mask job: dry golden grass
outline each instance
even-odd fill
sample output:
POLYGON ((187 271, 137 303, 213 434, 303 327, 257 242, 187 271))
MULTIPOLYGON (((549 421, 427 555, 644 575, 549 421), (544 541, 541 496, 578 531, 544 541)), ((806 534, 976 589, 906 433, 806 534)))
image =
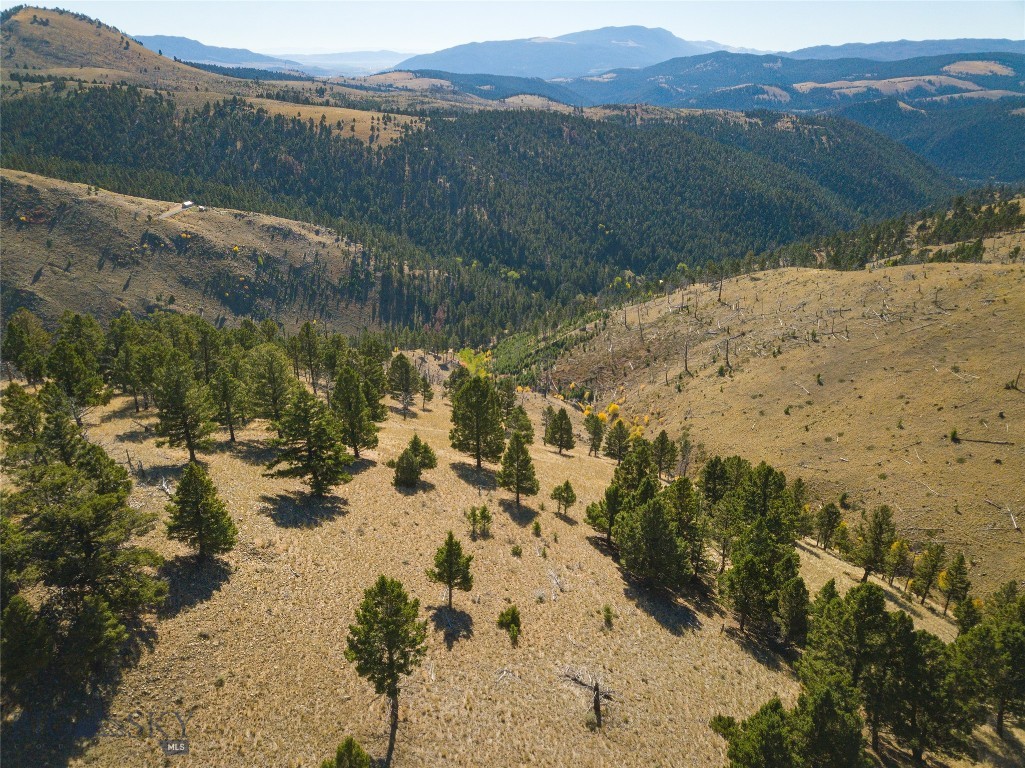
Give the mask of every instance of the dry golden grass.
POLYGON ((1007 507, 1025 524, 1025 392, 1005 388, 1025 363, 1021 339, 1025 326, 1025 266, 1000 264, 934 264, 854 273, 800 269, 770 271, 725 282, 720 305, 716 287, 700 286, 615 313, 600 336, 574 349, 555 366, 559 382, 588 382, 605 402, 616 399, 627 415, 652 418, 649 435, 664 427, 675 436, 685 429, 711 453, 738 453, 755 461, 764 460, 809 483, 817 500, 835 500, 843 491, 864 506, 891 505, 901 533, 920 543, 930 532, 952 552, 963 549, 971 560, 971 578, 982 592, 1025 572, 1025 533, 1013 529, 1007 507), (719 377, 728 335, 733 374, 719 377), (964 440, 955 446, 948 437, 955 428, 964 440), (686 343, 692 378, 683 373, 686 343), (644 322, 643 340, 638 329, 638 311, 644 322))
MULTIPOLYGON (((27 219, 4 227, 4 284, 17 289, 27 305, 48 321, 55 321, 64 309, 87 309, 104 322, 126 309, 139 314, 161 304, 156 297, 175 296, 174 310, 200 314, 211 320, 235 317, 230 306, 204 289, 211 274, 210 254, 216 254, 215 266, 229 272, 232 283, 244 287, 252 283, 257 269, 255 254, 296 266, 310 263, 316 256, 325 266, 327 279, 336 282, 360 247, 321 227, 266 215, 223 209, 181 211, 180 204, 121 195, 102 190, 87 194, 87 186, 1 168, 5 209, 16 209, 27 219), (151 248, 142 247, 146 232, 171 244, 184 232, 190 235, 191 252, 179 253, 173 247, 151 248)), ((371 324, 368 307, 331 305, 321 321, 331 327, 350 332, 371 324)), ((310 311, 293 302, 275 314, 286 327, 294 327, 309 318, 310 311)))
POLYGON ((1013 69, 997 62, 989 61, 959 61, 943 67, 943 71, 956 75, 963 74, 1013 76, 1015 73, 1013 69))
MULTIPOLYGON (((591 540, 593 532, 582 520, 584 506, 599 497, 615 468, 609 459, 587 457, 581 444, 565 457, 536 443, 531 450, 543 490, 517 513, 508 493, 489 486, 490 474, 476 475, 467 457, 448 448, 450 408, 438 402, 403 421, 394 411, 383 427, 379 444, 358 466, 353 480, 322 503, 307 499, 299 482, 264 477, 267 431, 261 422, 241 431, 235 448, 220 433, 215 449, 202 455, 239 529, 239 542, 222 571, 193 576, 187 552, 156 529, 143 541, 169 557, 172 586, 169 608, 157 625, 157 642, 125 676, 111 703, 107 718, 122 718, 133 712, 189 710, 190 755, 174 758, 180 766, 316 766, 349 733, 380 758, 387 744, 387 705, 344 659, 345 635, 363 591, 380 573, 399 578, 431 618, 428 657, 403 687, 395 765, 704 765, 724 764, 724 743, 706 725, 717 712, 745 716, 775 694, 792 704, 798 687, 786 664, 735 635, 733 622, 710 602, 673 602, 635 586, 591 540), (464 632, 447 640, 444 591, 424 576, 435 549, 452 529, 473 556, 474 590, 455 594, 452 627, 464 632), (416 493, 398 493, 385 462, 399 453, 415 431, 437 451, 439 464, 416 493), (588 732, 589 695, 561 678, 566 669, 597 675, 615 691, 604 733, 588 732), (541 499, 568 477, 580 499, 567 517, 541 510, 541 499), (462 512, 485 502, 495 515, 491 538, 470 542, 462 512), (498 613, 511 602, 520 607, 524 630, 517 648, 495 624, 498 613), (616 613, 611 632, 604 629, 600 609, 608 602, 616 613), (530 533, 533 518, 541 523, 540 539, 530 533), (522 545, 522 558, 511 556, 512 544, 522 545)), ((87 435, 117 458, 144 464, 148 480, 136 484, 131 506, 165 517, 161 480, 173 483, 187 456, 180 450, 158 446, 144 427, 153 423, 153 414, 135 415, 129 398, 118 397, 87 419, 87 435)), ((156 739, 96 737, 84 744, 71 765, 164 766, 156 739)), ((827 554, 802 546, 805 574, 813 588, 836 576, 842 591, 852 583, 846 567, 827 554)), ((951 628, 932 615, 915 611, 918 624, 949 637, 951 628)), ((536 425, 545 400, 528 394, 523 399, 536 425)))
POLYGON ((920 88, 932 92, 940 88, 952 87, 967 91, 979 91, 981 87, 969 81, 943 75, 927 75, 874 80, 840 81, 825 83, 807 82, 794 84, 794 88, 803 94, 816 89, 829 89, 840 95, 856 95, 872 89, 886 95, 896 95, 906 93, 920 88))

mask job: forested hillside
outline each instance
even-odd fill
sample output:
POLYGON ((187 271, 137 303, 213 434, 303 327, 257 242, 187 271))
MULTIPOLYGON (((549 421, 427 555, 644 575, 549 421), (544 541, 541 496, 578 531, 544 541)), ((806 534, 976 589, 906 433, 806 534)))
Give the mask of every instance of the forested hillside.
POLYGON ((6 104, 2 156, 4 166, 99 186, 123 193, 168 200, 194 198, 206 203, 329 223, 354 242, 382 243, 397 267, 392 278, 411 299, 381 309, 384 322, 427 324, 440 315, 457 324, 459 338, 481 340, 519 322, 541 317, 554 301, 556 318, 582 309, 577 296, 595 294, 621 278, 658 277, 682 263, 692 265, 768 250, 795 240, 880 218, 948 196, 954 184, 898 145, 845 121, 766 116, 746 122, 743 130, 707 121, 698 125, 706 134, 662 122, 633 126, 544 112, 475 114, 433 121, 384 148, 347 138, 339 125, 285 118, 232 99, 196 110, 177 111, 173 101, 126 87, 15 98, 6 104))

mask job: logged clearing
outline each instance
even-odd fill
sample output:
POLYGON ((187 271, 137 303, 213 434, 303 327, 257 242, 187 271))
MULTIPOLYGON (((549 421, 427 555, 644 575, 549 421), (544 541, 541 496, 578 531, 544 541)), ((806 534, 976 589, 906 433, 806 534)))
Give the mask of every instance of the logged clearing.
POLYGON ((556 383, 583 382, 604 402, 616 400, 628 417, 650 417, 649 436, 661 428, 678 437, 684 429, 710 453, 739 454, 755 462, 763 459, 792 476, 805 477, 818 501, 835 500, 846 492, 855 505, 891 505, 901 534, 920 544, 930 537, 970 557, 970 578, 982 593, 1025 573, 1025 531, 1015 530, 1011 515, 1025 528, 1025 373, 1015 389, 1009 387, 1025 364, 1025 265, 993 264, 928 264, 854 273, 792 268, 759 273, 725 281, 720 304, 717 285, 701 285, 613 313, 595 337, 572 347, 553 367, 556 383))
MULTIPOLYGON (((346 634, 363 591, 381 573, 400 579, 430 621, 427 659, 403 686, 395 765, 712 766, 725 764, 724 743, 706 724, 716 712, 746 717, 775 694, 792 704, 799 688, 786 663, 734 633, 735 624, 713 602, 669 599, 636 586, 593 541, 594 533, 582 520, 584 506, 598 498, 613 475, 612 460, 587 457, 581 443, 567 456, 536 443, 531 449, 542 491, 517 511, 508 492, 495 489, 490 469, 478 474, 469 458, 449 448, 450 408, 444 401, 403 421, 394 408, 380 435, 380 445, 354 466, 354 479, 323 502, 312 502, 298 482, 264 477, 267 430, 262 422, 242 431, 234 448, 221 433, 214 450, 201 455, 239 529, 239 545, 220 565, 195 573, 193 560, 158 527, 144 542, 166 555, 172 596, 156 627, 155 643, 125 675, 98 727, 101 735, 134 713, 189 710, 190 755, 174 758, 179 766, 317 766, 347 734, 355 736, 373 756, 382 757, 387 746, 387 705, 343 658, 346 634), (453 615, 444 610, 445 592, 424 574, 448 530, 454 530, 473 557, 474 590, 455 593, 453 615), (397 456, 415 432, 437 451, 439 462, 415 493, 396 491, 386 461, 397 456), (604 732, 588 732, 589 694, 561 678, 566 671, 598 675, 614 692, 604 732), (491 537, 471 542, 462 513, 484 502, 495 515, 491 537), (580 499, 567 515, 554 516, 548 492, 569 477, 580 499), (512 602, 522 611, 523 631, 518 648, 496 624, 497 614, 512 602), (616 613, 612 630, 605 630, 600 610, 607 602, 616 613), (530 530, 535 519, 541 526, 540 538, 530 530)), ((118 459, 142 463, 148 480, 137 482, 130 504, 165 517, 162 481, 173 484, 187 457, 184 451, 154 445, 152 413, 134 414, 129 397, 119 397, 87 419, 87 436, 118 459)), ((155 738, 92 737, 76 744, 65 734, 29 749, 19 742, 5 742, 5 765, 57 764, 112 766, 165 766, 155 738)), ((859 574, 826 553, 801 545, 806 577, 812 590, 834 576, 844 592, 859 574)), ((911 609, 919 625, 950 639, 954 628, 929 610, 911 609)), ((545 401, 538 395, 522 396, 536 427, 545 401)), ((1012 765, 1005 751, 985 758, 991 765, 1012 765)), ((984 743, 995 743, 986 728, 979 732, 984 743)))
POLYGON ((26 306, 53 324, 65 309, 86 310, 105 323, 126 309, 138 315, 160 308, 199 314, 218 324, 244 314, 273 318, 290 329, 313 317, 340 331, 354 332, 372 324, 369 307, 336 299, 322 303, 314 298, 316 288, 335 284, 362 249, 326 228, 262 214, 225 209, 198 210, 198 205, 182 211, 181 203, 132 197, 27 173, 2 169, 0 173, 4 203, 4 266, 1 284, 5 301, 26 306), (296 289, 278 291, 278 284, 296 289))

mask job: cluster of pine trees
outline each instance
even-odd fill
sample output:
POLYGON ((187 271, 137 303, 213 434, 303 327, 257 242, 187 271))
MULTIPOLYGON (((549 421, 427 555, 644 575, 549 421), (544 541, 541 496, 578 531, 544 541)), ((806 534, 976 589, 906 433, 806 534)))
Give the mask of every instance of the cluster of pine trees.
MULTIPOLYGON (((4 331, 2 353, 8 375, 22 373, 29 387, 11 382, 3 392, 4 469, 14 481, 2 497, 2 621, 5 689, 15 696, 51 672, 83 683, 110 666, 168 594, 158 554, 135 544, 135 538, 153 528, 155 518, 128 505, 133 472, 146 479, 143 463, 128 458, 128 470, 87 438, 82 426, 89 409, 106 402, 114 391, 130 395, 136 412, 155 409, 158 439, 187 451, 189 458, 168 505, 167 536, 187 543, 198 554, 197 564, 233 548, 237 535, 234 523, 200 460, 219 424, 235 443, 237 431, 255 416, 268 419, 274 456, 267 468, 277 475, 304 479, 316 496, 349 479, 346 469, 362 449, 376 445, 377 423, 386 417, 385 393, 404 394, 404 380, 386 377, 384 363, 391 355, 378 337, 365 336, 354 346, 343 336, 318 334, 310 323, 286 339, 274 323, 243 322, 238 329, 219 329, 199 317, 160 313, 140 322, 125 312, 105 330, 90 316, 66 312, 51 335, 27 309, 14 313, 4 331)), ((416 372, 412 379, 419 397, 430 398, 430 384, 416 372)), ((417 453, 422 464, 431 453, 423 445, 417 453)))
POLYGON ((840 597, 832 580, 825 585, 810 606, 807 644, 796 666, 803 687, 796 706, 788 711, 776 697, 743 722, 722 715, 713 719, 711 727, 728 740, 730 765, 736 768, 798 768, 821 765, 837 768, 860 768, 867 764, 864 731, 867 727, 872 748, 879 753, 881 735, 889 735, 897 745, 908 750, 917 765, 927 752, 956 754, 968 750, 973 729, 994 714, 997 734, 1002 735, 1007 714, 1025 715, 1025 596, 1014 581, 1008 582, 986 601, 970 626, 962 622, 958 638, 949 645, 925 630, 916 630, 910 616, 903 611, 887 611, 884 589, 870 582, 859 585, 840 597))

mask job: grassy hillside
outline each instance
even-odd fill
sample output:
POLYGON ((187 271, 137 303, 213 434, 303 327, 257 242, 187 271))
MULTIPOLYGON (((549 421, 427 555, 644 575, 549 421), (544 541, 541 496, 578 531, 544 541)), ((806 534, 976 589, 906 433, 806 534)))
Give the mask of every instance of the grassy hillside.
MULTIPOLYGON (((363 590, 381 572, 402 580, 430 620, 427 660, 403 686, 396 765, 557 765, 571 755, 576 765, 725 764, 725 743, 707 727, 710 716, 723 712, 745 717, 773 694, 792 704, 798 685, 782 659, 736 635, 735 624, 713 602, 669 600, 632 582, 594 541, 594 531, 583 522, 583 507, 600 496, 615 467, 611 459, 587 457, 582 444, 565 456, 535 443, 531 450, 543 492, 516 511, 509 493, 495 489, 490 469, 478 474, 467 457, 448 448, 449 406, 443 400, 403 421, 394 412, 382 430, 380 445, 355 466, 354 480, 320 503, 311 502, 298 482, 265 477, 267 425, 258 423, 242 432, 234 450, 219 433, 216 449, 203 457, 239 531, 239 545, 222 564, 195 573, 187 550, 167 539, 159 527, 142 542, 167 555, 172 598, 158 625, 157 641, 124 676, 105 710, 80 713, 82 727, 59 729, 45 740, 28 736, 32 721, 8 724, 4 734, 4 763, 17 768, 77 760, 100 766, 157 764, 157 738, 107 738, 132 713, 187 708, 190 755, 174 759, 183 766, 232 766, 269 761, 276 765, 317 766, 346 734, 354 735, 376 758, 385 754, 387 705, 342 656, 346 631, 363 590), (454 614, 444 612, 444 590, 424 577, 432 552, 451 529, 473 556, 474 591, 456 594, 454 614), (416 493, 399 493, 384 462, 397 456, 415 432, 437 451, 439 464, 416 493), (601 733, 587 731, 590 695, 561 677, 567 670, 597 675, 615 692, 601 733), (490 538, 470 541, 463 512, 478 504, 487 504, 495 517, 490 538), (580 499, 569 515, 554 515, 548 492, 570 477, 580 499), (512 602, 522 612, 523 632, 515 648, 494 620, 512 602), (608 603, 615 614, 611 631, 604 627, 601 608, 608 603)), ((87 435, 114 455, 128 453, 148 471, 130 498, 133 506, 165 517, 162 481, 176 482, 185 452, 155 445, 151 415, 136 416, 124 397, 91 415, 87 435)), ((856 582, 857 573, 825 553, 803 549, 803 571, 812 591, 834 576, 843 592, 856 582)), ((979 756, 990 765, 1013 765, 1014 754, 982 729, 979 756)), ((926 610, 909 605, 917 624, 949 640, 955 628, 926 610)), ((545 401, 536 394, 522 397, 535 426, 545 401)), ((433 376, 447 373, 428 358, 433 376)))
POLYGON ((600 402, 617 401, 629 416, 651 418, 650 431, 664 428, 677 435, 686 430, 710 452, 762 458, 807 480, 821 501, 836 500, 845 492, 856 506, 892 505, 900 530, 916 542, 932 537, 971 556, 973 581, 985 590, 1019 574, 1025 561, 1025 533, 1013 529, 1009 509, 1022 525, 1025 510, 1020 478, 1025 474, 1025 392, 1007 387, 1025 363, 1020 339, 1025 308, 1025 266, 990 264, 930 264, 862 272, 783 269, 726 280, 718 302, 718 285, 698 286, 613 313, 606 321, 590 328, 595 337, 569 347, 551 369, 557 385, 577 384, 596 391, 600 402), (954 429, 962 440, 955 444, 949 437, 954 429))
POLYGON ((26 173, 3 170, 0 174, 3 198, 4 260, 2 291, 5 316, 19 306, 27 306, 52 325, 66 308, 91 312, 105 323, 125 309, 140 315, 158 308, 201 314, 215 324, 230 322, 241 315, 273 318, 288 328, 314 317, 341 331, 352 332, 374 325, 369 300, 374 297, 373 285, 366 287, 362 302, 336 289, 363 265, 363 249, 323 228, 271 216, 221 209, 181 211, 179 202, 135 198, 26 173))

